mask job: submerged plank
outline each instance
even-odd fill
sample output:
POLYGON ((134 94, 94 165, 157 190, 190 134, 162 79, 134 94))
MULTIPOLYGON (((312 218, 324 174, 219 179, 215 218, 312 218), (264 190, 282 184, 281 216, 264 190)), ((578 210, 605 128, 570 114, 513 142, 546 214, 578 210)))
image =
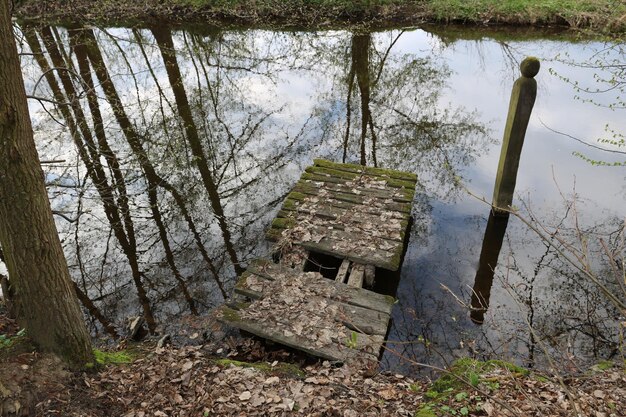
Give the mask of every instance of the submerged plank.
POLYGON ((375 269, 374 265, 366 265, 365 268, 364 280, 365 286, 369 287, 373 287, 375 280, 375 269))

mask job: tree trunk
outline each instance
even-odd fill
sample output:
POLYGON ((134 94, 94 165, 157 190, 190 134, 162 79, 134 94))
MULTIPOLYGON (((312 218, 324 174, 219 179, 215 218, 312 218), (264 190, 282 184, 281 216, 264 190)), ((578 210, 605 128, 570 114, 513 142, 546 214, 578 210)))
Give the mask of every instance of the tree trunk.
POLYGON ((43 350, 53 352, 77 369, 94 360, 90 340, 77 300, 54 222, 44 183, 44 179, 35 147, 17 51, 13 40, 8 1, 0 1, 0 98, 0 237, 12 286, 16 295, 15 303, 18 322, 26 328, 29 336, 43 350))

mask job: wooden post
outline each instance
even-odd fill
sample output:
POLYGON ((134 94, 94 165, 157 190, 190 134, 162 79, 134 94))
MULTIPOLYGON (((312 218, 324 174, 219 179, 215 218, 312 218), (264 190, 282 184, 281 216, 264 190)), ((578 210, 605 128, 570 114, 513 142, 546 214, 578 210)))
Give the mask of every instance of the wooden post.
POLYGON ((492 203, 494 214, 500 215, 510 210, 514 192, 518 167, 525 135, 536 96, 537 84, 534 78, 540 69, 540 63, 538 59, 533 57, 527 57, 520 65, 521 77, 516 80, 513 86, 506 125, 502 144, 501 153, 495 185, 492 203))

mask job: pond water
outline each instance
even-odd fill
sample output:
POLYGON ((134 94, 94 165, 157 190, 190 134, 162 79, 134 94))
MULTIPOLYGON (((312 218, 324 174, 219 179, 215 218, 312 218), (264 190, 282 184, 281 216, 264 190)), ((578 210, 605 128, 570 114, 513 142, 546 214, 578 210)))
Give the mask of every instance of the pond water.
POLYGON ((75 280, 109 319, 120 325, 126 316, 142 314, 136 284, 145 286, 143 309, 148 306, 162 327, 169 317, 218 306, 232 289, 236 274, 252 259, 270 253, 263 234, 303 170, 316 157, 410 171, 419 175, 412 231, 399 282, 377 284, 398 297, 382 368, 400 372, 417 373, 420 363, 442 365, 459 356, 502 357, 530 366, 545 366, 546 352, 563 364, 578 366, 574 358, 595 361, 618 354, 619 314, 597 287, 565 258, 576 259, 569 251, 584 244, 589 254, 579 257, 612 293, 624 300, 624 294, 612 277, 623 273, 624 167, 610 164, 626 162, 625 148, 598 139, 622 140, 626 120, 621 88, 625 80, 623 46, 545 37, 535 32, 518 35, 436 28, 393 30, 378 32, 227 31, 216 29, 24 28, 16 34, 23 51, 36 53, 22 56, 27 92, 41 99, 30 101, 36 139, 64 247, 75 280), (537 98, 521 158, 514 204, 531 224, 548 235, 558 227, 560 243, 550 246, 517 217, 488 223, 491 198, 511 87, 519 74, 518 63, 529 54, 541 59, 537 98), (488 309, 470 320, 470 305, 474 284, 491 289, 488 309), (615 259, 603 259, 602 241, 615 259), (74 104, 57 108, 45 99, 74 104))

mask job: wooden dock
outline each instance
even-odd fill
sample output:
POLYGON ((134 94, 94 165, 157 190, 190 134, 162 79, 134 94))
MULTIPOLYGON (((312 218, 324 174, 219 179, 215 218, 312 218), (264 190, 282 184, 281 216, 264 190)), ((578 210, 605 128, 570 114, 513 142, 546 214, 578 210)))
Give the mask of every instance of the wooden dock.
POLYGON ((371 287, 381 270, 396 271, 400 268, 405 248, 412 204, 417 179, 414 174, 350 164, 339 164, 323 160, 315 160, 289 194, 266 236, 275 243, 274 250, 278 263, 268 259, 253 262, 235 285, 235 292, 239 300, 222 309, 221 321, 253 334, 325 359, 344 361, 355 359, 377 361, 388 329, 394 298, 361 287, 371 287), (332 270, 330 279, 315 271, 311 259, 313 254, 332 256, 338 266, 332 270))

